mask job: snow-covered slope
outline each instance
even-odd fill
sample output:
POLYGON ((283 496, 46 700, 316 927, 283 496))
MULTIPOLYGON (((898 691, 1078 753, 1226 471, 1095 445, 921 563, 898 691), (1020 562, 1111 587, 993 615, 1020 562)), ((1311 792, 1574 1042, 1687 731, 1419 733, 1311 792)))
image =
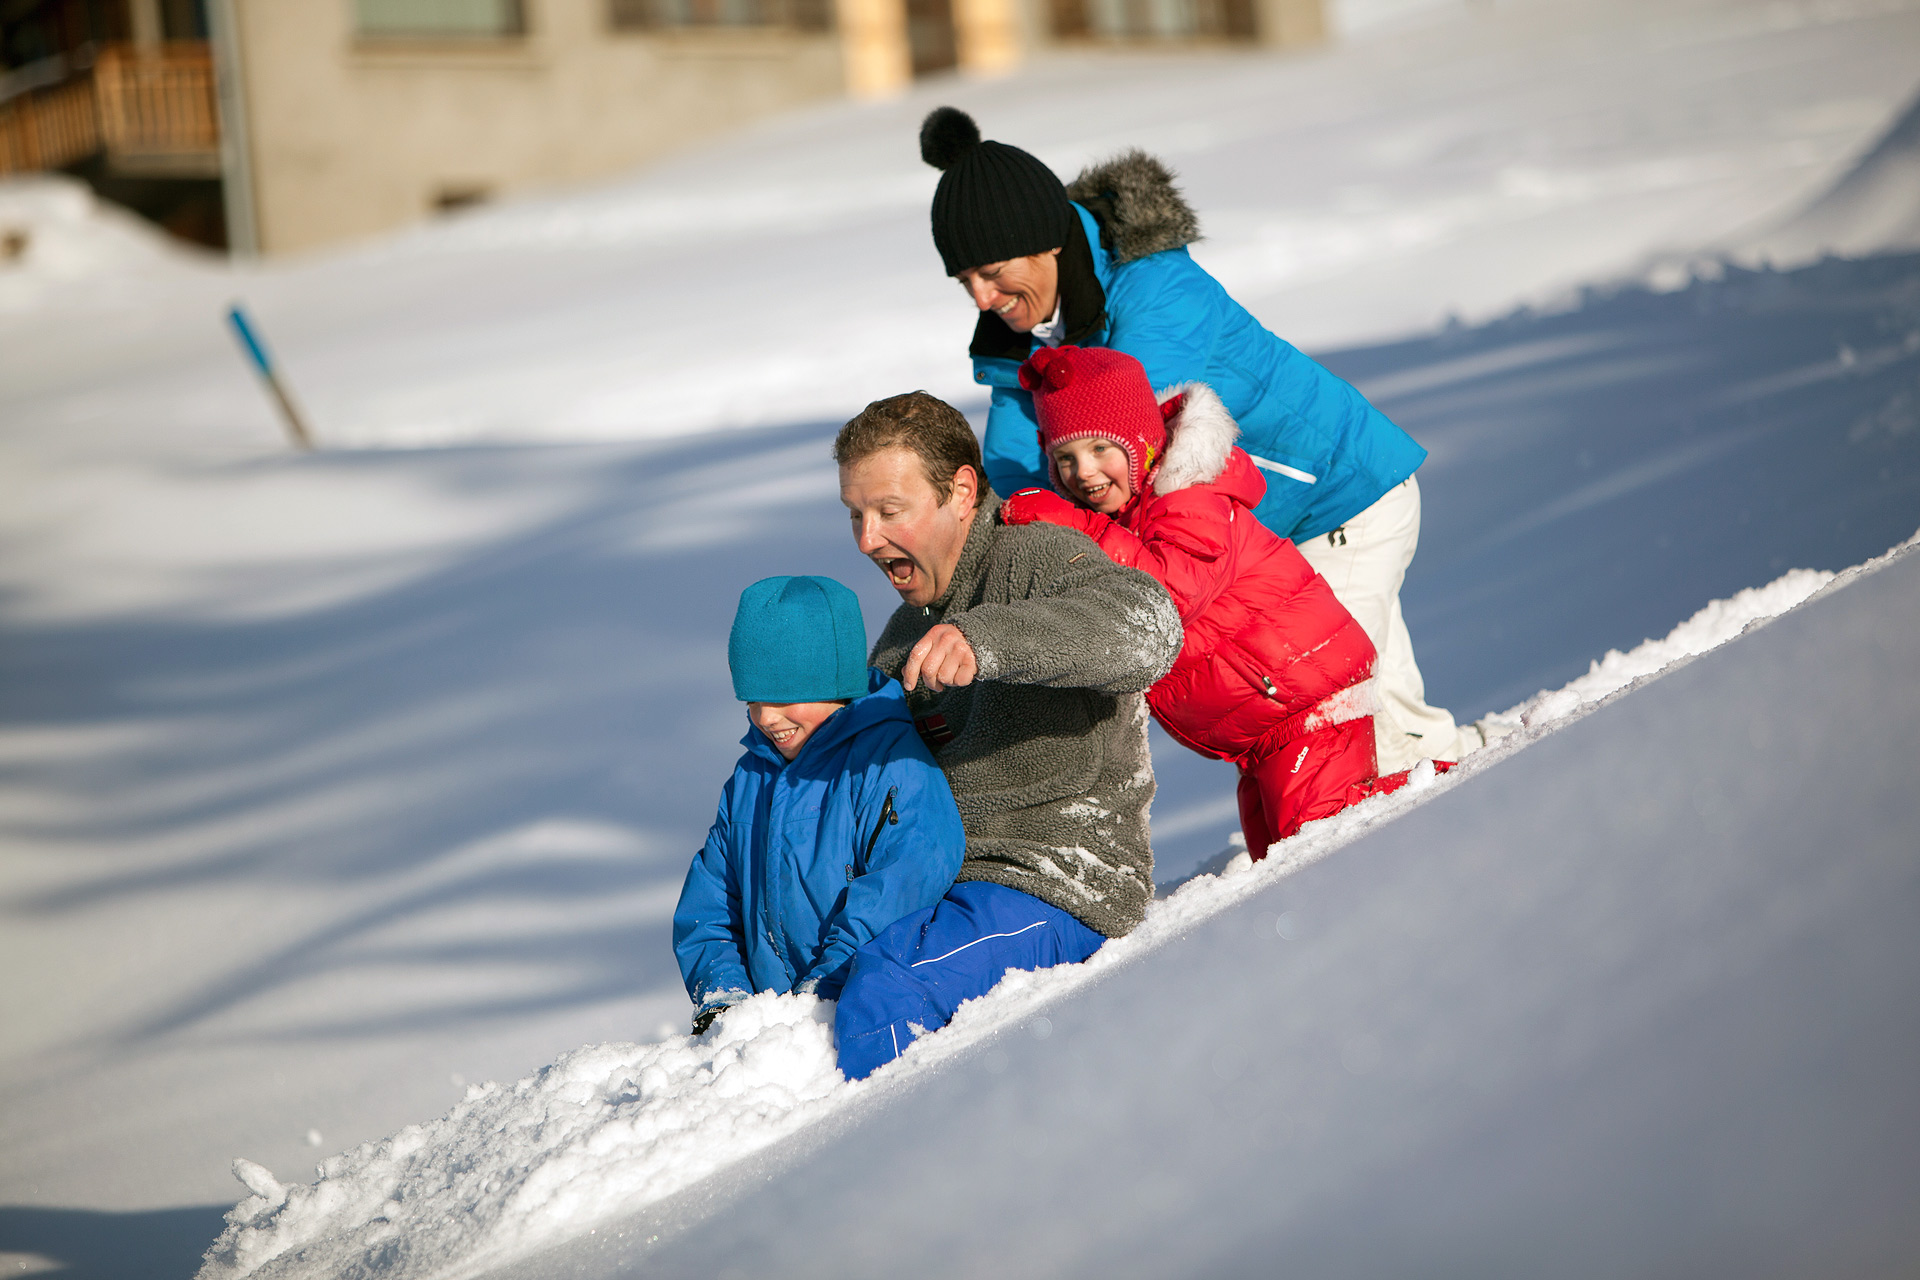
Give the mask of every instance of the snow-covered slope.
MULTIPOLYGON (((638 1255, 663 1224, 689 1225, 708 1215, 716 1188, 761 1179, 765 1152, 784 1139, 818 1143, 817 1128, 840 1129, 895 1098, 901 1089, 1025 1019, 1045 1039, 1053 1025, 1044 1013, 1122 966, 1164 964, 1159 953, 1184 935, 1218 928, 1215 918, 1445 791, 1467 785, 1579 716, 1792 608, 1830 584, 1831 575, 1800 572, 1704 610, 1665 639, 1595 663, 1586 676, 1502 715, 1514 733, 1442 780, 1424 763, 1405 790, 1310 827, 1256 868, 1244 852, 1151 905, 1143 927, 1083 964, 1009 979, 868 1084, 848 1084, 833 1064, 830 1008, 811 997, 761 996, 727 1013, 711 1035, 646 1046, 604 1045, 583 1049, 517 1084, 477 1086, 443 1118, 332 1158, 312 1185, 287 1187, 257 1165, 241 1160, 235 1171, 249 1191, 211 1255, 202 1280, 247 1276, 352 1274, 367 1267, 398 1280, 468 1276, 556 1240, 590 1238, 561 1252, 569 1258, 638 1255), (666 1199, 716 1174, 719 1181, 680 1201, 666 1199)), ((1133 1019, 1108 1029, 1117 1062, 1128 1040, 1148 1037, 1164 1019, 1133 1019)), ((1157 1094, 1165 1081, 1125 1069, 1112 1082, 1122 1096, 1157 1094)), ((1222 983, 1227 971, 1188 970, 1188 981, 1205 988, 1222 983)), ((527 1264, 529 1276, 572 1270, 544 1260, 527 1264)), ((823 1258, 806 1265, 825 1275, 840 1263, 823 1258)), ((946 1270, 974 1274, 975 1263, 961 1258, 946 1270)))
POLYGON ((1782 264, 1804 262, 1828 253, 1858 256, 1899 250, 1920 250, 1920 99, 1918 95, 1873 147, 1828 190, 1786 222, 1741 247, 1747 257, 1762 256, 1782 264))
MULTIPOLYGON (((1064 168, 1126 142, 1156 147, 1178 162, 1211 233, 1201 252, 1278 329, 1318 348, 1558 298, 1558 309, 1330 355, 1428 444, 1426 538, 1405 598, 1435 698, 1467 716, 1514 702, 1793 566, 1842 569, 1920 526, 1920 319, 1911 258, 1578 293, 1569 286, 1614 280, 1664 246, 1690 252, 1817 195, 1870 146, 1911 91, 1920 6, 1884 1, 1434 4, 1413 21, 1312 57, 1073 58, 995 85, 932 84, 899 104, 811 111, 609 187, 520 202, 348 253, 235 273, 164 255, 100 272, 107 250, 10 265, 0 343, 0 972, 0 1097, 0 1264, 39 1254, 109 1275, 161 1272, 162 1243, 219 1226, 163 1207, 232 1204, 234 1155, 301 1183, 315 1159, 443 1114, 474 1080, 514 1080, 586 1044, 671 1040, 687 1013, 666 945, 666 915, 741 728, 724 679, 723 634, 738 586, 769 572, 832 572, 859 588, 876 625, 889 593, 847 544, 824 448, 833 424, 876 393, 965 387, 966 309, 934 271, 922 224, 931 175, 911 155, 917 114, 950 97, 1064 168), (250 300, 332 451, 293 458, 220 320, 232 296, 250 300)), ((1230 774, 1162 743, 1155 843, 1169 884, 1219 852, 1234 823, 1230 774)), ((58 199, 34 207, 87 241, 94 214, 58 199)))
POLYGON ((1453 314, 1472 322, 1630 272, 1662 251, 1690 253, 1798 209, 1839 175, 1913 93, 1920 8, 1913 0, 1511 0, 1426 6, 1428 20, 1302 56, 1088 56, 1049 61, 1000 82, 932 81, 894 103, 827 106, 773 122, 617 183, 489 208, 348 254, 132 291, 68 290, 7 331, 9 390, 33 389, 44 415, 82 415, 119 448, 153 432, 207 447, 276 447, 280 430, 211 316, 236 292, 253 304, 326 442, 368 446, 482 440, 628 439, 719 426, 840 418, 869 397, 848 382, 974 396, 960 352, 972 324, 927 243, 924 209, 936 177, 911 146, 920 114, 944 99, 974 110, 989 134, 1023 144, 1064 172, 1125 145, 1147 146, 1176 165, 1208 235, 1195 254, 1276 330, 1312 349, 1426 330, 1453 314), (82 352, 62 337, 81 324, 91 340, 82 352))
POLYGON ((111 296, 150 296, 149 291, 216 269, 213 255, 178 242, 127 210, 100 199, 81 181, 63 174, 17 174, 0 181, 0 317, 21 316, 53 305, 79 288, 111 296))
POLYGON ((1421 550, 1405 591, 1423 659, 1467 681, 1468 706, 1504 705, 1564 679, 1571 656, 1656 635, 1698 605, 1804 564, 1832 568, 1853 563, 1911 534, 1920 503, 1920 253, 1816 264, 1791 273, 1725 267, 1667 292, 1642 286, 1592 291, 1580 307, 1545 315, 1517 314, 1483 328, 1330 355, 1326 359, 1432 450, 1420 473, 1425 505, 1421 550))
POLYGON ((1895 1275, 1920 1259, 1920 1115, 1912 1075, 1920 1037, 1920 796, 1913 785, 1920 738, 1920 555, 1910 555, 1527 748, 1315 866, 1270 883, 1209 922, 875 1101, 772 1168, 749 1168, 511 1275, 526 1277, 774 1275, 1085 1276, 1250 1275, 1378 1276, 1895 1275))

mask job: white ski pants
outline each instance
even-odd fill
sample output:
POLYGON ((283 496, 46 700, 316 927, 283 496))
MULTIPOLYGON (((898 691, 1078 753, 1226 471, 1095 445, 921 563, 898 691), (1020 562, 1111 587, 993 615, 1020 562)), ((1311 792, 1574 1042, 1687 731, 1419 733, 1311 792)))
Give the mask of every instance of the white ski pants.
POLYGON ((1423 758, 1452 761, 1484 744, 1480 732, 1472 726, 1461 729, 1447 710, 1429 706, 1398 597, 1405 575, 1417 548, 1422 516, 1418 481, 1410 476, 1341 528, 1298 545, 1298 549, 1364 629, 1378 651, 1375 686, 1378 708, 1375 719, 1379 774, 1384 775, 1408 768, 1423 758))

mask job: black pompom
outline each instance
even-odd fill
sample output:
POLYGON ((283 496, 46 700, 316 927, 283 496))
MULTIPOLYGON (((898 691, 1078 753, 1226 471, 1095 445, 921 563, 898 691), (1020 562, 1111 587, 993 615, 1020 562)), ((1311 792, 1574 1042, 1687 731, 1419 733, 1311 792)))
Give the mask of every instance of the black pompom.
POLYGON ((929 113, 923 122, 920 134, 920 149, 923 160, 928 164, 943 171, 949 168, 967 152, 981 143, 979 128, 971 117, 957 108, 942 106, 929 113))

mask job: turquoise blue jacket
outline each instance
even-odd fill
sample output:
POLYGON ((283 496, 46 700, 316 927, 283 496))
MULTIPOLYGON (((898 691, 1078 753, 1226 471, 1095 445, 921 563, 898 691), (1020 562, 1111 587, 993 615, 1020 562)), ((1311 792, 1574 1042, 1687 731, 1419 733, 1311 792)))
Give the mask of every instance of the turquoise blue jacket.
MULTIPOLYGON (((1417 470, 1427 453, 1351 386, 1263 327, 1179 246, 1120 264, 1102 244, 1099 225, 1085 207, 1076 203, 1105 309, 1093 329, 1068 337, 1079 345, 1119 349, 1141 361, 1156 390, 1191 380, 1212 386, 1242 429, 1241 444, 1263 471, 1268 489, 1255 514, 1271 530, 1298 543, 1337 528, 1417 470)), ((989 480, 1002 496, 1030 487, 1049 488, 1030 394, 1018 386, 1017 370, 1032 344, 1023 334, 1019 348, 984 356, 977 340, 973 360, 975 381, 992 389, 983 451, 989 480)), ((1071 306, 1074 246, 1062 254, 1062 288, 1071 306)))
POLYGON ((756 727, 741 740, 746 749, 725 786, 706 843, 692 861, 674 917, 673 942, 688 992, 697 1005, 728 1004, 760 991, 816 990, 835 998, 855 950, 896 920, 937 903, 951 886, 964 857, 965 834, 947 780, 919 737, 899 683, 871 670, 870 692, 829 717, 788 763, 756 727))

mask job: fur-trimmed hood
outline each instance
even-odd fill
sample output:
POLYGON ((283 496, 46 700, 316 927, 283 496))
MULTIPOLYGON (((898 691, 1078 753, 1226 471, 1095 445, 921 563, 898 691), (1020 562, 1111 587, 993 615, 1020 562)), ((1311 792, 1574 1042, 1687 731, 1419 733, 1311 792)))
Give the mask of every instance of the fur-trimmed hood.
POLYGON ((1120 264, 1195 242, 1202 237, 1197 218, 1174 183, 1174 174, 1159 160, 1135 148, 1084 169, 1067 188, 1068 196, 1091 212, 1101 228, 1102 244, 1120 264))
POLYGON ((1167 419, 1168 441, 1162 458, 1150 481, 1152 491, 1159 496, 1201 484, 1217 482, 1226 470, 1239 435, 1239 427, 1213 389, 1203 382, 1190 382, 1167 387, 1156 394, 1157 401, 1163 406, 1178 397, 1185 397, 1179 408, 1167 419))

